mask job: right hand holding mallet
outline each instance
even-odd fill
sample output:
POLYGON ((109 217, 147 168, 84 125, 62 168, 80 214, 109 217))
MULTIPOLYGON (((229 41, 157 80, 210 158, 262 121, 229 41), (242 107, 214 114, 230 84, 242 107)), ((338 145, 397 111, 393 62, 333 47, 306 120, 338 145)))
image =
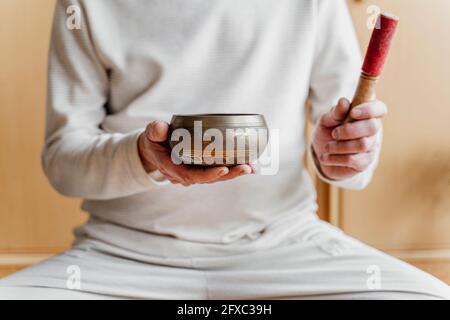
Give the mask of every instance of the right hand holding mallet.
POLYGON ((352 177, 356 174, 365 170, 373 161, 380 146, 377 136, 382 127, 381 119, 387 112, 386 106, 380 101, 375 99, 375 88, 387 57, 391 42, 399 19, 387 14, 383 14, 378 17, 377 27, 373 32, 365 58, 359 82, 353 99, 351 103, 346 98, 341 98, 336 106, 322 116, 317 125, 313 136, 312 149, 315 163, 324 176, 332 180, 340 180, 352 177))

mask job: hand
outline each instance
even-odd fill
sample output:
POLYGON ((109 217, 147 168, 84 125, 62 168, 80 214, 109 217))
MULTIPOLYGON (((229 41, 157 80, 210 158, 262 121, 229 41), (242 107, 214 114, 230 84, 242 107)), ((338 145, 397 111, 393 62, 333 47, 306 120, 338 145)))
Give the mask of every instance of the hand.
POLYGON ((154 121, 147 126, 145 132, 140 135, 138 142, 138 147, 139 153, 144 169, 148 172, 159 170, 172 184, 181 184, 184 186, 230 180, 246 174, 256 173, 255 168, 250 165, 238 165, 231 167, 220 166, 214 167, 196 167, 183 164, 177 165, 172 162, 170 148, 164 143, 168 138, 169 126, 166 122, 160 121, 154 121))
POLYGON ((318 163, 321 171, 324 176, 332 180, 339 180, 351 177, 356 174, 363 171, 371 164, 380 146, 376 136, 382 127, 381 118, 388 112, 385 104, 377 100, 359 105, 352 109, 350 113, 351 118, 357 121, 349 123, 344 123, 350 107, 349 101, 345 98, 341 98, 336 106, 321 117, 316 127, 312 143, 315 159, 318 163))

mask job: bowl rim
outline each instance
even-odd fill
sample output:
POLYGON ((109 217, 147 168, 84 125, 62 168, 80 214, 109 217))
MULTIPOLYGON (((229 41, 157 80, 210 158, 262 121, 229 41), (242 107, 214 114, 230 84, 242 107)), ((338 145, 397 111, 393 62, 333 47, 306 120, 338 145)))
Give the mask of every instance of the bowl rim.
POLYGON ((203 121, 202 125, 205 126, 217 125, 218 126, 231 124, 233 125, 250 126, 248 125, 259 126, 267 126, 267 124, 264 115, 255 113, 205 113, 201 114, 175 114, 172 116, 171 123, 172 125, 191 126, 193 125, 194 121, 203 121))
POLYGON ((174 114, 173 117, 220 117, 239 116, 263 116, 262 114, 254 113, 201 113, 197 114, 174 114))

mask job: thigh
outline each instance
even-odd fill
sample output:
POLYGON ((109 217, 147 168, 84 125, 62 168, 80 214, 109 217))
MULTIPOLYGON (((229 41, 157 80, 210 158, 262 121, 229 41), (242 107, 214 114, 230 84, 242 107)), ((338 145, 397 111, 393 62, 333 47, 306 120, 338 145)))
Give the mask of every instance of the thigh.
POLYGON ((250 299, 290 298, 294 299, 311 298, 374 299, 391 299, 450 298, 449 287, 438 279, 406 263, 385 254, 345 235, 341 231, 326 223, 318 221, 305 230, 294 236, 289 244, 273 249, 246 255, 242 255, 213 260, 203 259, 197 260, 198 265, 206 269, 210 297, 231 299, 235 298, 250 299))
POLYGON ((37 294, 54 297, 58 293, 69 298, 78 296, 83 293, 92 294, 94 298, 99 295, 107 297, 139 299, 202 299, 206 297, 205 278, 203 272, 190 268, 172 267, 161 264, 150 263, 125 258, 84 248, 75 248, 0 280, 0 296, 20 295, 33 297, 37 294))

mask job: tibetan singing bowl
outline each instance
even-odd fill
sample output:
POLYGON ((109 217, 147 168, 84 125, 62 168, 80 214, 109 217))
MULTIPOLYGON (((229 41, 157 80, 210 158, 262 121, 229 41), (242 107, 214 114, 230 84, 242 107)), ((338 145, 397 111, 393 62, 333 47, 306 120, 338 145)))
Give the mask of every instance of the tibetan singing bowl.
POLYGON ((264 151, 268 142, 269 134, 267 125, 264 116, 259 114, 194 114, 192 115, 174 115, 171 120, 170 127, 169 144, 172 151, 172 159, 180 163, 208 166, 221 165, 229 166, 248 163, 256 161, 264 151))

